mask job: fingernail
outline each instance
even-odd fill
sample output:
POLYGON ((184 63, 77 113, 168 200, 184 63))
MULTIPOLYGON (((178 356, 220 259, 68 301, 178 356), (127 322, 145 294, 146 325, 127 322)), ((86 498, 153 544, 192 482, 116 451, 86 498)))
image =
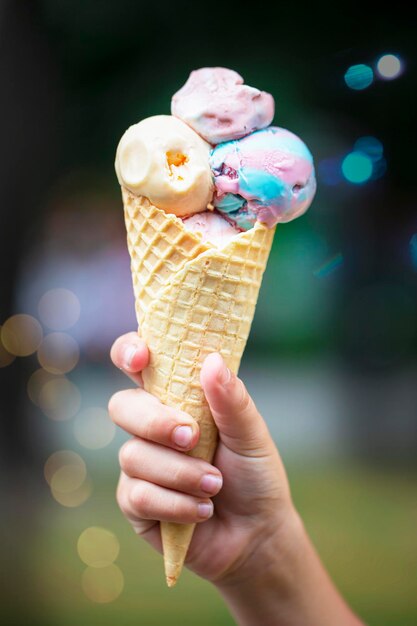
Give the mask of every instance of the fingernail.
POLYGON ((226 366, 223 361, 222 366, 219 371, 218 375, 218 379, 221 384, 225 386, 230 382, 231 378, 231 371, 226 366))
POLYGON ((126 348, 123 355, 124 367, 126 369, 130 369, 133 361, 133 359, 138 350, 137 346, 135 346, 131 345, 126 348))
POLYGON ((208 474, 202 477, 201 484, 201 489, 207 493, 212 494, 217 493, 220 489, 222 485, 222 481, 221 477, 210 474, 208 474))
POLYGON ((181 447, 186 448, 190 446, 193 436, 193 431, 191 427, 183 425, 185 426, 180 426, 176 428, 173 433, 173 440, 175 444, 181 447))
POLYGON ((197 508, 199 517, 202 518, 206 519, 212 516, 213 512, 213 505, 210 501, 210 503, 199 503, 197 508))

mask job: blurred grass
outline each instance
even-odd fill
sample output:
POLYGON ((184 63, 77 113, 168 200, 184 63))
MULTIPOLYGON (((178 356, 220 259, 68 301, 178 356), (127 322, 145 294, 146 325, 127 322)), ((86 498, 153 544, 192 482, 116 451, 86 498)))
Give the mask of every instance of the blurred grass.
MULTIPOLYGON (((184 572, 179 585, 171 591, 165 587, 161 557, 136 537, 117 509, 114 498, 114 475, 105 478, 101 471, 102 483, 97 485, 90 500, 77 509, 64 509, 52 501, 47 502, 31 559, 39 604, 45 623, 56 626, 129 624, 156 626, 168 623, 174 625, 228 625, 234 623, 217 593, 210 585, 188 572, 184 572), (84 596, 81 586, 81 577, 85 567, 77 555, 77 540, 84 528, 95 525, 107 527, 118 536, 121 546, 120 554, 116 562, 124 573, 125 589, 117 600, 109 604, 95 604, 84 596)), ((417 533, 417 475, 412 472, 355 465, 309 466, 291 467, 289 473, 295 503, 328 570, 346 599, 369 625, 382 626, 411 626, 417 623, 417 533)))
POLYGON ((291 484, 294 500, 325 565, 345 597, 367 623, 382 626, 409 626, 417 624, 417 474, 404 470, 354 465, 353 466, 310 469, 308 473, 302 470, 292 472, 291 484))

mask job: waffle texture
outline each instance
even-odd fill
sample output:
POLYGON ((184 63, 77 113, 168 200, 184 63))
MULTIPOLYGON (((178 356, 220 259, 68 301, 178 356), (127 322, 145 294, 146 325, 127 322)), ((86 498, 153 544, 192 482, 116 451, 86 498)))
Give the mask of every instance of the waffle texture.
MULTIPOLYGON (((217 432, 199 380, 202 362, 209 353, 220 352, 229 368, 237 374, 252 322, 260 286, 275 232, 258 223, 249 231, 236 235, 225 247, 220 249, 201 240, 199 235, 186 230, 181 220, 155 207, 145 198, 135 196, 123 189, 125 216, 139 331, 150 351, 150 364, 143 372, 144 388, 156 396, 164 403, 187 412, 199 423, 201 435, 198 445, 190 454, 211 461, 216 448, 217 432)), ((179 576, 192 535, 194 526, 169 523, 160 523, 167 580, 169 586, 173 586, 179 576)))

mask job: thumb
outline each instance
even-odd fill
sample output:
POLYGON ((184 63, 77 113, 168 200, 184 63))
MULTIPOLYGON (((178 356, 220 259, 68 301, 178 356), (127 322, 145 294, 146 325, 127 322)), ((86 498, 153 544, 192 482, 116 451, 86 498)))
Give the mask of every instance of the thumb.
POLYGON ((227 368, 220 354, 214 353, 208 355, 203 364, 200 378, 203 389, 213 417, 219 431, 220 440, 232 451, 243 456, 263 456, 271 452, 272 440, 265 422, 257 410, 254 403, 242 381, 227 368))

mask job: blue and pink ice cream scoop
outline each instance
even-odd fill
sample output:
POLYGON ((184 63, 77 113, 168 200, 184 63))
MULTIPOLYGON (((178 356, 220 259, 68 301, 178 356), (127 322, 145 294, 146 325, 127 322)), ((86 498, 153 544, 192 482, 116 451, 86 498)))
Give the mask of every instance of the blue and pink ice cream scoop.
POLYGON ((304 143, 295 135, 287 130, 273 126, 256 131, 238 140, 218 144, 211 152, 210 164, 214 177, 215 193, 213 203, 217 210, 233 222, 242 230, 249 230, 257 220, 271 227, 280 222, 287 222, 303 214, 311 204, 316 190, 316 182, 312 155, 304 143))
POLYGON ((271 125, 275 107, 271 95, 243 84, 243 80, 236 72, 223 68, 203 68, 192 72, 185 86, 175 94, 172 101, 172 114, 179 117, 208 142, 213 145, 209 159, 214 182, 214 194, 212 203, 218 212, 240 231, 251 229, 258 220, 271 228, 279 222, 287 222, 303 214, 311 204, 316 190, 315 174, 312 155, 302 140, 288 130, 271 125))

